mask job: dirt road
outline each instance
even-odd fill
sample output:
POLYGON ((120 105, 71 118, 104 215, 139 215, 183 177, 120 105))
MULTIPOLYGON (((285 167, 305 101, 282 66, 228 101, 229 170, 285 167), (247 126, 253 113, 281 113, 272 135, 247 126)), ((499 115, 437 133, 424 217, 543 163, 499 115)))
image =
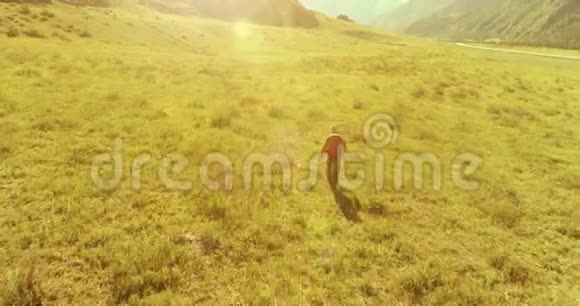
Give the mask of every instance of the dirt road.
POLYGON ((534 52, 522 51, 497 48, 485 47, 479 46, 475 46, 462 43, 456 43, 457 46, 485 50, 500 52, 519 54, 528 55, 548 57, 555 58, 573 60, 580 60, 580 56, 573 56, 553 54, 534 52))

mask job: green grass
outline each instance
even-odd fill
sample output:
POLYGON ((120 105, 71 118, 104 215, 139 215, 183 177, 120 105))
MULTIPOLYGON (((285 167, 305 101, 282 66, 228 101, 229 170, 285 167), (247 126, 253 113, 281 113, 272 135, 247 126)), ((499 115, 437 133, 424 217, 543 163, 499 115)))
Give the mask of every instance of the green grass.
MULTIPOLYGON (((28 6, 32 14, 48 11, 55 15, 47 22, 27 20, 23 28, 10 21, 21 32, 33 27, 47 39, 0 36, 0 246, 0 304, 157 304, 224 303, 265 304, 493 304, 576 305, 579 295, 578 256, 579 144, 580 63, 576 62, 472 50, 385 33, 367 33, 370 29, 322 18, 321 28, 309 30, 267 27, 153 13, 141 7, 82 8, 57 4, 50 6, 28 6), (478 191, 466 192, 453 188, 448 166, 442 192, 393 190, 390 176, 387 191, 377 193, 371 180, 356 194, 362 199, 361 223, 351 223, 340 214, 323 179, 311 192, 243 190, 237 176, 233 192, 211 193, 195 180, 192 192, 168 192, 156 175, 163 156, 178 152, 192 160, 180 178, 198 178, 197 166, 208 152, 221 152, 231 157, 238 174, 244 157, 253 152, 284 152, 302 165, 319 150, 331 124, 339 122, 351 150, 374 154, 360 136, 364 120, 379 111, 391 114, 402 127, 397 144, 384 150, 389 162, 400 152, 432 152, 448 165, 458 153, 471 152, 482 156, 485 164, 478 174, 483 186, 478 191), (109 152, 116 138, 122 139, 125 163, 142 154, 151 154, 151 162, 144 167, 141 191, 132 190, 127 174, 118 190, 99 193, 92 184, 89 169, 95 156, 109 152), (47 35, 54 31, 68 39, 47 35), (86 30, 92 37, 78 37, 86 30)), ((21 6, 0 4, 2 20, 20 10, 21 6)), ((224 177, 217 169, 212 175, 224 177)))

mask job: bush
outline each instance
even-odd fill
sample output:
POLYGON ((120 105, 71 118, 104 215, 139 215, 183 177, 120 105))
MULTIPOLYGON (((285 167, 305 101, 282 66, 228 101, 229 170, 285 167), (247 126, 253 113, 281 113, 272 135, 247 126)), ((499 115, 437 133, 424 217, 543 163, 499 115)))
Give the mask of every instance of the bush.
POLYGON ((15 74, 16 76, 25 77, 30 77, 32 78, 37 77, 41 77, 42 75, 43 74, 39 71, 34 69, 28 68, 24 68, 16 71, 15 74))
POLYGON ((105 100, 113 102, 114 101, 118 101, 122 98, 121 97, 118 93, 114 92, 112 92, 108 94, 104 97, 105 99, 105 100))
POLYGON ((376 216, 384 216, 387 214, 387 210, 386 206, 382 203, 378 202, 374 202, 370 204, 371 205, 367 208, 367 212, 371 215, 376 216))
POLYGON ((122 304, 133 298, 140 298, 177 287, 181 280, 181 276, 178 269, 173 267, 185 264, 189 259, 186 252, 182 249, 168 242, 156 242, 144 243, 135 248, 125 250, 116 257, 113 263, 110 281, 112 293, 115 304, 122 304))
POLYGON ((522 285, 526 283, 531 279, 532 275, 531 270, 526 267, 522 262, 507 255, 503 254, 495 254, 489 257, 488 261, 490 265, 497 270, 502 272, 504 276, 505 282, 510 283, 518 283, 522 285))
POLYGON ((427 94, 427 90, 422 86, 417 86, 412 92, 412 96, 415 98, 422 98, 426 96, 427 94))
POLYGON ((423 304, 426 297, 438 288, 446 285, 441 271, 435 267, 429 267, 420 267, 417 269, 411 270, 400 282, 400 288, 404 290, 407 296, 409 296, 413 304, 423 304))
POLYGON ((232 115, 231 112, 229 112, 225 111, 225 112, 218 111, 213 114, 211 119, 210 126, 213 128, 223 129, 228 128, 231 126, 232 119, 232 115))
POLYGON ((55 17, 54 13, 51 12, 46 10, 44 10, 39 14, 43 17, 48 18, 53 18, 55 17))
POLYGON ((353 20, 346 15, 340 15, 336 18, 339 20, 345 21, 348 22, 352 22, 350 23, 354 22, 353 20))
POLYGON ((269 112, 269 116, 273 118, 283 118, 284 116, 284 111, 281 107, 277 106, 274 106, 270 108, 269 112))
POLYGON ((82 31, 84 32, 80 32, 79 35, 78 33, 79 37, 84 38, 88 38, 92 37, 92 34, 86 31, 82 31))
POLYGON ((33 29, 32 29, 24 32, 23 33, 23 34, 29 37, 34 38, 45 38, 47 37, 38 31, 33 29))
POLYGON ((77 6, 85 6, 104 7, 108 7, 112 4, 110 0, 87 0, 77 1, 67 0, 63 0, 64 3, 66 3, 77 6))
POLYGON ((326 114, 323 109, 315 108, 308 111, 307 116, 310 120, 322 120, 326 118, 326 114))
POLYGON ((197 241, 199 245, 202 254, 205 255, 210 255, 216 253, 222 246, 222 244, 218 236, 217 237, 214 233, 206 232, 201 234, 197 241))
POLYGON ((353 104, 353 109, 357 110, 361 110, 365 108, 365 107, 364 103, 359 100, 356 100, 353 104))
POLYGON ((240 106, 245 107, 249 106, 253 106, 263 104, 263 102, 261 99, 254 97, 243 97, 240 102, 240 106))
POLYGON ((580 190, 580 176, 576 175, 577 174, 568 173, 559 179, 560 183, 562 183, 565 188, 572 190, 580 190))
POLYGON ((20 14, 24 15, 28 15, 32 12, 31 11, 28 7, 23 7, 17 12, 20 14))
POLYGON ((68 37, 63 34, 57 33, 58 34, 54 37, 56 37, 63 41, 67 41, 65 42, 71 41, 68 37))
POLYGON ((18 30, 14 27, 10 27, 6 33, 7 36, 11 38, 18 37, 20 34, 18 30))
POLYGON ((42 292, 38 278, 36 275, 35 267, 31 266, 25 270, 19 270, 11 272, 8 282, 0 288, 0 302, 6 305, 43 305, 43 297, 44 293, 42 292))

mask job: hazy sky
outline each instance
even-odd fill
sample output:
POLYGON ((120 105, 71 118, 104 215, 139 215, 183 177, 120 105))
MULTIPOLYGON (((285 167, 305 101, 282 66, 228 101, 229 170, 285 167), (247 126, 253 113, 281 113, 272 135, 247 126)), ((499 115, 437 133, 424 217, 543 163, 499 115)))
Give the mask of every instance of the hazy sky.
POLYGON ((319 11, 332 16, 337 16, 341 14, 345 14, 356 21, 362 23, 369 23, 376 17, 385 13, 395 8, 402 3, 409 0, 299 0, 302 4, 308 8, 319 11))

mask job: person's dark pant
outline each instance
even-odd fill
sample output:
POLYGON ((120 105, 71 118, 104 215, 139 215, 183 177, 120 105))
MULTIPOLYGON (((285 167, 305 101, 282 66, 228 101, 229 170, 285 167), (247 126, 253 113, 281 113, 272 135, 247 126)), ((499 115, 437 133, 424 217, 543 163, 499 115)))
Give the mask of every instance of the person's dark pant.
POLYGON ((340 164, 337 158, 333 158, 329 157, 327 161, 327 176, 328 182, 333 191, 337 189, 338 185, 340 169, 340 164))

